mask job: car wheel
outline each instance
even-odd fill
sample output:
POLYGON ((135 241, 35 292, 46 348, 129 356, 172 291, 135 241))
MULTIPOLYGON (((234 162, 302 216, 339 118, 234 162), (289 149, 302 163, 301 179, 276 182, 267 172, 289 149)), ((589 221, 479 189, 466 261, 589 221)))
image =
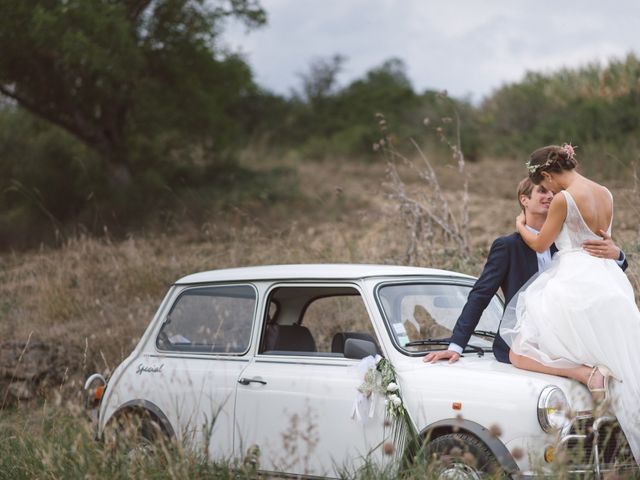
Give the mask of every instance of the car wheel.
POLYGON ((149 412, 141 410, 123 412, 111 421, 105 431, 105 443, 109 451, 126 456, 130 462, 139 462, 154 455, 157 449, 169 440, 159 423, 149 412))
POLYGON ((438 437, 428 443, 425 448, 429 478, 435 478, 443 480, 479 480, 489 475, 494 475, 501 470, 494 456, 485 444, 476 437, 465 433, 453 433, 438 437))

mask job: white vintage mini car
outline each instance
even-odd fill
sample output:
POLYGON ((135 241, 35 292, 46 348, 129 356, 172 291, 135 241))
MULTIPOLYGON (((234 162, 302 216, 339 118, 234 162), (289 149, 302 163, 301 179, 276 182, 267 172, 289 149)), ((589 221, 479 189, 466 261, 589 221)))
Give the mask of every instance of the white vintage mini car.
POLYGON ((446 455, 449 460, 434 467, 441 478, 475 478, 498 467, 508 475, 529 476, 552 473, 559 458, 570 459, 564 471, 600 473, 619 465, 629 446, 612 418, 592 418, 590 397, 585 388, 567 379, 524 371, 496 361, 491 352, 492 338, 498 328, 504 305, 497 295, 486 310, 462 358, 456 363, 425 364, 421 358, 430 350, 447 348, 448 338, 474 282, 474 277, 436 269, 367 265, 282 265, 220 270, 192 274, 174 283, 137 346, 106 382, 98 373, 87 380, 85 390, 98 393, 97 438, 122 418, 136 416, 155 424, 164 435, 200 452, 206 451, 211 460, 242 460, 253 454, 261 471, 295 475, 335 477, 358 468, 365 460, 384 467, 395 458, 390 427, 381 398, 369 398, 365 412, 354 409, 363 380, 361 367, 364 357, 379 354, 394 366, 404 406, 423 446, 422 453, 430 458, 446 455), (473 455, 451 455, 457 451, 473 455))

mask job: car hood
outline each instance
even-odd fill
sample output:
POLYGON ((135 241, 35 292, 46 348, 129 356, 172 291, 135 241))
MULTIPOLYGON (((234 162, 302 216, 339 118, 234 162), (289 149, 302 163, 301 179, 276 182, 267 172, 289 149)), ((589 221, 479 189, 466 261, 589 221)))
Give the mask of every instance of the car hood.
POLYGON ((587 389, 579 382, 562 377, 519 369, 510 364, 499 362, 493 356, 485 355, 484 357, 470 356, 462 358, 457 362, 451 364, 445 361, 430 364, 422 362, 422 358, 413 358, 396 366, 396 370, 403 380, 413 384, 424 382, 428 385, 432 385, 436 381, 445 383, 451 388, 455 388, 455 384, 464 386, 466 390, 473 386, 479 388, 474 393, 479 396, 484 392, 497 392, 509 397, 519 393, 540 392, 546 385, 555 385, 562 389, 571 403, 574 410, 590 409, 592 405, 591 398, 587 389))
POLYGON ((424 427, 436 418, 450 418, 463 417, 485 425, 500 424, 519 425, 510 435, 525 435, 527 430, 539 430, 537 415, 537 405, 540 394, 546 386, 553 385, 563 390, 573 411, 587 411, 593 407, 588 390, 577 382, 561 377, 526 371, 497 361, 490 355, 482 357, 467 356, 452 364, 445 361, 426 365, 421 358, 408 358, 394 363, 403 398, 409 411, 419 427, 424 427))

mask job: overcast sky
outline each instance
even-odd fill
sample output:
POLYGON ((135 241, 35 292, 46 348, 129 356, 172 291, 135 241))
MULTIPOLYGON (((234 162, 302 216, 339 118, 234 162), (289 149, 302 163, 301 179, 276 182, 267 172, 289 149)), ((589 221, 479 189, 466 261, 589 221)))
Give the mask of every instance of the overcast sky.
POLYGON ((550 71, 563 66, 573 67, 614 57, 621 58, 629 52, 640 53, 640 0, 553 0, 261 0, 268 15, 268 24, 260 29, 248 32, 239 24, 230 24, 224 36, 228 45, 243 52, 253 69, 258 83, 272 91, 285 94, 299 85, 298 73, 306 71, 311 59, 338 54, 346 55, 347 61, 339 82, 344 85, 391 57, 404 59, 415 90, 446 89, 454 96, 470 95, 475 102, 503 83, 519 80, 527 70, 550 71))

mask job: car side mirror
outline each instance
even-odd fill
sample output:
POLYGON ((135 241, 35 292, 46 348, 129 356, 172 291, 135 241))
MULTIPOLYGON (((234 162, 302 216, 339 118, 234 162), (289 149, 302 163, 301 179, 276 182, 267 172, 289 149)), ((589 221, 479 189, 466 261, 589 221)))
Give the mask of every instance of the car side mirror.
POLYGON ((361 339, 352 338, 348 338, 345 342, 344 347, 344 354, 345 358, 357 359, 361 359, 370 356, 374 356, 378 353, 377 349, 376 344, 370 341, 361 339))

